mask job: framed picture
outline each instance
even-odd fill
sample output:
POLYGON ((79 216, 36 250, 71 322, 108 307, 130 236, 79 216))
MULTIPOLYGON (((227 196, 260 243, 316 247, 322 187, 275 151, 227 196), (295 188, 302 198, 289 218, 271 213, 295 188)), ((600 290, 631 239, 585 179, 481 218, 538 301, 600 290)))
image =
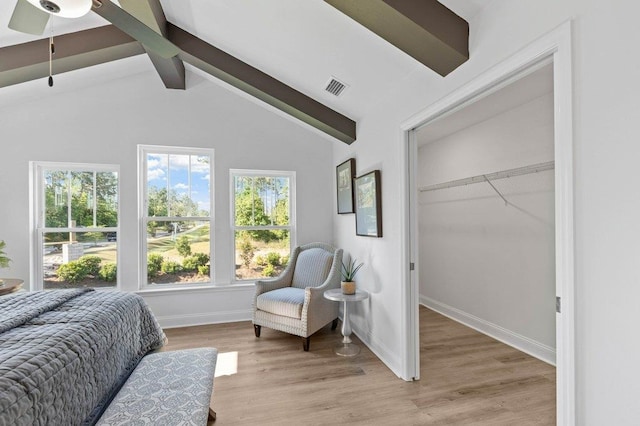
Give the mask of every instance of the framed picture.
POLYGON ((356 235, 361 236, 382 237, 382 215, 381 202, 380 171, 374 170, 355 179, 356 217, 356 235))
POLYGON ((355 159, 351 158, 336 167, 337 197, 337 213, 340 214, 354 213, 354 201, 353 180, 355 177, 355 159))

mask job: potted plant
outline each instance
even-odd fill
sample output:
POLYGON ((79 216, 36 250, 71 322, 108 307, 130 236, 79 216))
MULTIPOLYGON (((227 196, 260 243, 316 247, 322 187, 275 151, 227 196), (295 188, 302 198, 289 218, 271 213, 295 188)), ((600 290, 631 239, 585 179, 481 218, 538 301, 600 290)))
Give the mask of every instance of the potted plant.
POLYGON ((354 280, 355 276, 360 269, 363 265, 363 263, 357 263, 356 259, 353 259, 346 264, 342 261, 342 267, 341 271, 343 280, 341 283, 342 294, 355 294, 356 290, 356 284, 354 280))
MULTIPOLYGON (((9 267, 9 262, 10 264, 11 259, 9 259, 3 249, 5 248, 6 244, 3 240, 0 240, 0 269, 9 267)), ((4 281, 0 278, 0 286, 4 286, 4 281)))

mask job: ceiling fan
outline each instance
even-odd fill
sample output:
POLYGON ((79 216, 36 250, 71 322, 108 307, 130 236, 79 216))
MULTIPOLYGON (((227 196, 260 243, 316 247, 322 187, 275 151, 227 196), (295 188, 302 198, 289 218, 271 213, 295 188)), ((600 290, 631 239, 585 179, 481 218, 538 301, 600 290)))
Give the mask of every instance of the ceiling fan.
POLYGON ((164 58, 170 58, 176 56, 181 50, 161 35, 109 0, 18 0, 9 23, 8 28, 21 32, 36 35, 42 35, 51 16, 51 15, 69 18, 77 18, 85 15, 91 10, 99 15, 130 36, 137 40, 149 50, 164 58))

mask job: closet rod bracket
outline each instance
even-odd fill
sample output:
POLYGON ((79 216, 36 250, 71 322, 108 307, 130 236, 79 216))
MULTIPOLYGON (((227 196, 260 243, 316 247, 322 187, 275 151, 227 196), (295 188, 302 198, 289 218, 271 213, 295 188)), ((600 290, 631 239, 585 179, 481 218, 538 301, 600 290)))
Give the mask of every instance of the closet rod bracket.
POLYGON ((505 206, 508 206, 508 202, 507 200, 493 184, 486 175, 481 175, 483 176, 485 181, 490 185, 497 194, 501 197, 505 204, 505 206))

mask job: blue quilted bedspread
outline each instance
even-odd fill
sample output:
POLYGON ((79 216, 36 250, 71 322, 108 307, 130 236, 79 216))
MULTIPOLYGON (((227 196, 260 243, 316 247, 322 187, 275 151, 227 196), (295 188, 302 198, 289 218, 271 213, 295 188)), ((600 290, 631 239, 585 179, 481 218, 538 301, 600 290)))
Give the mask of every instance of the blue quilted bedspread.
POLYGON ((93 424, 117 390, 146 353, 162 346, 165 336, 143 299, 136 294, 79 289, 26 293, 0 297, 0 425, 70 425, 93 424))

